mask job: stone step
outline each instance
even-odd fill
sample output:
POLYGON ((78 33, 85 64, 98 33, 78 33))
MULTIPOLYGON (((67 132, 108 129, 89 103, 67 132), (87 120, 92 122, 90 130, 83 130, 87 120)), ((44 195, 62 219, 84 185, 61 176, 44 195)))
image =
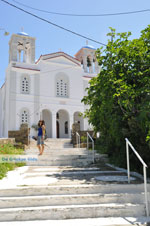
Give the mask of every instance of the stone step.
MULTIPOLYGON (((46 144, 44 145, 46 149, 47 147, 49 150, 54 149, 54 150, 56 149, 60 150, 58 149, 64 149, 68 150, 69 148, 72 149, 73 149, 73 146, 71 145, 52 145, 44 143, 46 144)), ((31 148, 38 149, 37 145, 30 145, 27 147, 31 148)))
POLYGON ((35 171, 31 172, 27 172, 25 173, 26 177, 33 176, 39 176, 43 175, 50 176, 54 176, 59 175, 63 177, 68 176, 73 177, 75 175, 77 177, 91 175, 92 177, 94 176, 96 177, 100 175, 110 176, 111 173, 111 177, 113 175, 117 175, 115 176, 120 175, 118 176, 125 175, 126 177, 126 173, 125 173, 121 171, 107 171, 91 170, 72 170, 66 171, 68 170, 60 171, 47 171, 49 170, 41 172, 39 171, 40 172, 35 171))
POLYGON ((55 166, 64 166, 81 167, 87 167, 92 164, 93 164, 93 158, 92 156, 87 158, 82 157, 78 158, 69 158, 63 159, 59 158, 55 159, 50 159, 52 160, 46 159, 40 160, 40 159, 37 161, 31 162, 31 161, 26 164, 28 166, 50 166, 48 167, 55 166))
POLYGON ((101 204, 118 203, 123 204, 128 203, 137 204, 144 204, 144 193, 140 194, 134 194, 136 193, 131 194, 125 193, 117 194, 113 193, 115 194, 81 194, 61 195, 45 195, 37 196, 7 197, 0 197, 0 208, 29 207, 43 206, 70 205, 92 204, 101 204))
MULTIPOLYGON (((65 149, 48 149, 46 147, 43 153, 43 156, 72 156, 74 155, 83 156, 81 155, 86 156, 91 156, 95 155, 95 158, 100 159, 107 159, 108 157, 108 155, 106 154, 95 153, 97 152, 95 151, 84 149, 73 148, 69 149, 71 148, 65 149)), ((32 147, 31 149, 27 149, 24 153, 30 155, 39 154, 39 152, 37 148, 33 149, 32 147)))
MULTIPOLYGON (((100 194, 98 193, 105 194, 116 194, 127 193, 131 194, 136 193, 134 194, 143 193, 144 191, 144 184, 97 184, 99 185, 93 184, 75 184, 71 185, 64 185, 52 186, 54 185, 48 186, 22 186, 14 188, 12 188, 0 189, 0 197, 9 197, 13 196, 17 197, 22 196, 30 196, 49 195, 59 195, 78 194, 100 194)), ((148 187, 148 191, 150 191, 150 184, 148 184, 147 189, 148 187)))
MULTIPOLYGON (((45 152, 41 155, 39 155, 39 152, 27 153, 26 151, 25 155, 28 155, 28 157, 32 156, 36 156, 36 158, 40 159, 38 160, 45 159, 63 159, 61 160, 68 159, 78 159, 82 158, 84 159, 93 158, 94 156, 94 154, 93 153, 88 155, 84 154, 73 153, 69 154, 67 153, 63 154, 57 153, 56 154, 52 153, 45 153, 45 152)), ((103 156, 95 155, 95 159, 100 159, 98 158, 102 159, 104 158, 105 160, 105 156, 103 156)))
POLYGON ((79 158, 81 159, 77 158, 71 158, 73 159, 66 158, 68 159, 62 159, 46 160, 39 160, 35 162, 27 162, 26 166, 57 166, 55 165, 60 166, 71 166, 76 167, 89 166, 92 162, 93 164, 93 159, 91 158, 79 158))
MULTIPOLYGON (((25 165, 24 170, 23 172, 27 173, 28 169, 31 172, 36 172, 34 173, 43 172, 49 173, 49 172, 53 173, 57 173, 58 172, 63 173, 67 172, 68 173, 72 173, 72 172, 74 173, 87 172, 87 173, 100 171, 101 172, 99 167, 87 167, 83 168, 85 167, 77 168, 76 166, 76 168, 68 166, 69 167, 57 167, 59 166, 51 167, 41 167, 43 168, 35 167, 26 167, 25 165)), ((111 171, 106 171, 109 172, 111 171)), ((117 171, 120 172, 122 171, 117 171)))
POLYGON ((47 138, 45 141, 46 143, 53 144, 57 144, 55 145, 60 144, 69 144, 74 145, 71 143, 71 139, 51 139, 47 138))
POLYGON ((108 203, 110 204, 101 204, 79 205, 72 205, 48 206, 30 207, 10 208, 0 209, 0 221, 8 221, 31 220, 41 220, 45 219, 50 220, 74 219, 81 218, 85 218, 106 217, 128 217, 133 216, 131 217, 145 216, 145 205, 131 204, 132 203, 126 204, 108 203))
MULTIPOLYGON (((75 159, 81 158, 85 158, 83 159, 88 158, 86 159, 91 158, 93 159, 94 156, 95 160, 102 160, 106 162, 107 162, 108 158, 107 155, 103 154, 93 153, 92 151, 88 151, 90 152, 83 150, 85 151, 67 151, 69 152, 65 151, 59 151, 61 150, 57 151, 50 151, 44 150, 43 155, 38 157, 40 159, 38 160, 43 159, 50 159, 59 158, 63 160, 66 159, 72 159, 77 158, 75 159)), ((39 153, 39 151, 37 150, 29 150, 25 151, 25 154, 28 155, 38 155, 39 153)))
MULTIPOLYGON (((93 159, 93 155, 74 155, 76 154, 72 155, 56 155, 44 154, 42 155, 37 155, 38 161, 41 161, 48 160, 46 161, 50 160, 48 161, 56 160, 60 160, 62 161, 67 160, 67 161, 74 160, 85 159, 89 160, 87 159, 91 160, 92 157, 93 159)), ((29 157, 31 156, 29 155, 28 155, 29 157)))
MULTIPOLYGON (((39 185, 44 186, 51 185, 55 186, 62 185, 81 184, 85 183, 92 184, 101 184, 112 183, 113 180, 113 183, 127 183, 127 175, 121 172, 120 173, 116 171, 116 172, 111 171, 111 174, 104 171, 100 172, 96 171, 96 173, 88 172, 77 172, 60 172, 62 173, 55 172, 57 173, 51 172, 39 172, 37 173, 29 170, 29 171, 24 174, 23 173, 21 177, 16 178, 17 182, 17 183, 15 181, 11 183, 12 185, 16 183, 18 186, 34 186, 39 185)), ((137 183, 137 181, 135 177, 131 177, 133 183, 137 183)))
MULTIPOLYGON (((57 152, 57 151, 60 152, 64 152, 62 151, 67 152, 84 152, 82 153, 86 152, 84 153, 88 152, 88 150, 85 148, 74 148, 70 147, 72 148, 69 148, 65 149, 67 148, 62 148, 61 151, 58 147, 58 149, 54 148, 55 149, 49 149, 49 147, 45 146, 45 151, 52 152, 52 151, 57 152)), ((30 148, 26 150, 34 150, 32 151, 38 150, 38 147, 33 148, 33 147, 30 148)), ((90 153, 92 151, 90 150, 89 150, 90 153)))
MULTIPOLYGON (((73 148, 73 146, 68 144, 69 145, 58 145, 60 144, 57 145, 45 144, 45 148, 49 148, 49 150, 53 149, 53 150, 57 149, 55 150, 60 149, 58 150, 64 149, 68 149, 66 150, 71 149, 73 148)), ((30 145, 29 148, 32 148, 37 149, 37 145, 30 145)))
MULTIPOLYGON (((66 151, 55 150, 47 151, 49 150, 44 150, 43 155, 50 155, 57 156, 61 155, 60 156, 68 155, 72 156, 70 155, 85 155, 83 156, 93 155, 93 153, 91 150, 90 152, 86 151, 76 151, 72 150, 66 151)), ((28 154, 37 154, 40 152, 37 150, 26 150, 25 153, 28 154)), ((95 156, 98 156, 107 157, 107 155, 99 154, 95 153, 95 156)))
POLYGON ((69 138, 47 138, 46 140, 50 142, 57 142, 55 143, 60 142, 71 142, 71 139, 69 138))
MULTIPOLYGON (((54 148, 54 149, 48 147, 50 146, 45 145, 45 150, 51 152, 51 151, 55 151, 56 153, 56 151, 60 152, 64 151, 65 152, 73 151, 71 152, 83 152, 84 154, 84 150, 86 153, 88 150, 86 148, 71 148, 73 147, 67 148, 61 148, 61 151, 58 147, 58 149, 54 148)), ((38 150, 38 147, 37 146, 31 147, 29 145, 29 149, 26 150, 38 150)), ((90 151, 92 150, 89 150, 89 152, 90 151)))
MULTIPOLYGON (((49 158, 50 155, 52 158, 60 156, 63 160, 63 158, 67 158, 71 156, 78 156, 78 157, 82 156, 86 157, 85 156, 93 158, 94 155, 95 157, 95 159, 98 160, 104 160, 102 161, 107 162, 108 160, 108 155, 106 154, 100 154, 95 152, 97 151, 88 150, 84 148, 80 149, 76 148, 60 149, 49 149, 46 147, 42 156, 39 157, 45 156, 46 159, 49 158)), ((25 154, 30 155, 39 154, 39 152, 37 148, 30 148, 32 149, 27 149, 25 152, 25 154)))
MULTIPOLYGON (((71 143, 71 139, 67 138, 46 138, 45 142, 54 143, 71 143)), ((32 138, 30 138, 30 142, 33 143, 37 143, 35 142, 37 141, 32 138)))
MULTIPOLYGON (((48 176, 59 177, 59 178, 63 177, 63 178, 67 177, 74 178, 74 176, 77 178, 81 178, 86 179, 88 175, 89 179, 91 176, 94 180, 95 176, 96 178, 99 176, 120 176, 128 178, 125 172, 117 170, 102 170, 99 168, 94 167, 88 168, 85 167, 85 168, 63 167, 51 167, 47 166, 43 167, 34 166, 30 167, 31 166, 26 166, 26 170, 25 173, 20 173, 27 178, 28 177, 39 177, 43 176, 47 177, 48 176)), ((132 180, 132 177, 131 178, 132 180)))
MULTIPOLYGON (((71 140, 69 139, 51 139, 47 138, 44 143, 45 143, 45 146, 47 146, 51 149, 52 148, 56 149, 54 148, 73 148, 73 144, 71 144, 71 140)), ((32 147, 36 147, 37 145, 37 141, 36 141, 32 139, 30 141, 30 146, 32 147)))
POLYGON ((1 226, 28 226, 26 225, 39 226, 43 225, 46 226, 75 226, 79 225, 88 226, 129 226, 134 225, 145 226, 150 224, 150 217, 125 217, 127 218, 119 217, 110 217, 106 218, 100 217, 102 218, 98 218, 76 219, 56 220, 43 220, 27 221, 29 220, 23 221, 14 221, 16 222, 9 221, 5 222, 1 222, 1 226))

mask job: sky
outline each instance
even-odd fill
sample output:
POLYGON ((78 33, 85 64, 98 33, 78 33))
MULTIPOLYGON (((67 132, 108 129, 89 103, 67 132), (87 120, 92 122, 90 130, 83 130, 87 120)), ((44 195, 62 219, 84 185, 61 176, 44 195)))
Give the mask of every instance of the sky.
MULTIPOLYGON (((19 32, 23 29, 28 35, 36 38, 36 60, 42 55, 55 52, 62 51, 72 56, 81 48, 86 45, 86 39, 77 36, 60 29, 45 22, 41 21, 10 6, 0 0, 0 88, 5 81, 5 71, 8 65, 9 53, 9 45, 8 45, 11 35, 19 32), (4 31, 8 31, 10 36, 4 36, 4 31)), ((145 29, 150 23, 150 11, 148 12, 127 15, 98 17, 73 17, 50 14, 29 9, 20 5, 13 0, 6 0, 9 2, 56 24, 88 37, 102 43, 107 44, 109 27, 115 28, 117 32, 124 32, 131 31, 132 35, 131 38, 139 38, 141 30, 145 29)), ((100 14, 124 12, 135 11, 139 10, 150 9, 150 0, 111 0, 15 0, 20 3, 35 8, 54 12, 74 14, 100 14)), ((87 43, 97 48, 101 47, 101 45, 90 41, 87 43)))

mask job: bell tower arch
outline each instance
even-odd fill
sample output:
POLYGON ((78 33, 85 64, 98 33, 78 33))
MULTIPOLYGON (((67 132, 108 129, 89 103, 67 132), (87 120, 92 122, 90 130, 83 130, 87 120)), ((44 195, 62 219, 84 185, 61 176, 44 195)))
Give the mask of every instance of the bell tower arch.
POLYGON ((96 59, 96 54, 95 56, 96 50, 93 46, 88 45, 88 41, 86 41, 86 46, 83 46, 75 55, 75 56, 81 63, 83 67, 83 69, 85 73, 99 73, 100 69, 100 68, 96 59))
POLYGON ((9 62, 13 61, 16 62, 33 63, 35 63, 35 38, 31 37, 27 34, 24 32, 20 32, 20 33, 12 35, 10 40, 9 43, 9 62))

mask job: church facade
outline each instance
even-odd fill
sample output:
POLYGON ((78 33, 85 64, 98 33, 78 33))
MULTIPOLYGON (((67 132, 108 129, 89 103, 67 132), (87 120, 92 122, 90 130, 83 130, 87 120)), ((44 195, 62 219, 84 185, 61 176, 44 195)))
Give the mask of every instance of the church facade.
POLYGON ((81 115, 88 106, 85 106, 81 101, 86 94, 86 88, 90 79, 99 73, 99 67, 95 55, 95 49, 88 45, 81 48, 73 57, 63 52, 59 52, 42 55, 35 63, 35 38, 31 37, 22 31, 21 33, 13 34, 9 42, 9 63, 7 69, 6 68, 5 82, 0 90, 0 137, 7 137, 10 130, 19 130, 21 124, 26 122, 31 130, 31 135, 35 135, 35 127, 40 119, 45 120, 47 135, 50 138, 71 138, 72 123, 79 123, 81 130, 91 129, 87 119, 82 117, 81 115))

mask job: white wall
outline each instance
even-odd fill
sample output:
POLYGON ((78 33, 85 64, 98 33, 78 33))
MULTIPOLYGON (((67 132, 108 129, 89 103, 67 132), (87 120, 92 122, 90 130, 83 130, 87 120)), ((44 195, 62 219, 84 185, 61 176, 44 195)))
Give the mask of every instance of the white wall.
POLYGON ((46 134, 48 138, 52 138, 52 115, 50 111, 46 109, 42 111, 42 118, 45 122, 46 130, 46 134))
POLYGON ((78 115, 82 112, 75 112, 74 115, 74 123, 78 123, 76 122, 80 123, 80 130, 84 130, 84 121, 83 116, 78 115))
POLYGON ((1 108, 2 109, 1 116, 1 122, 0 127, 1 133, 1 137, 4 137, 4 123, 5 109, 5 84, 4 84, 1 89, 1 105, 2 103, 1 108))
MULTIPOLYGON (((66 110, 70 114, 63 114, 62 119, 60 123, 60 136, 65 138, 70 135, 64 133, 64 122, 68 120, 68 124, 69 128, 70 117, 73 117, 74 112, 84 112, 84 105, 81 100, 85 94, 84 91, 84 87, 88 84, 83 79, 83 69, 79 66, 67 60, 60 61, 59 57, 53 62, 48 62, 40 61, 38 65, 35 64, 34 66, 42 71, 38 73, 24 69, 14 69, 10 64, 7 70, 6 99, 6 112, 4 122, 5 120, 5 136, 8 132, 8 130, 19 130, 21 121, 20 117, 21 109, 25 108, 29 110, 29 126, 30 128, 33 124, 37 124, 43 109, 49 110, 52 114, 62 109, 66 110), (56 97, 56 85, 55 80, 58 73, 64 73, 68 77, 69 81, 69 98, 61 97, 56 97), (28 74, 30 81, 30 94, 21 94, 21 79, 23 74, 28 74)), ((51 128, 48 128, 48 133, 51 138, 52 136, 52 121, 48 123, 48 115, 44 115, 49 126, 51 122, 51 128)), ((21 67, 33 68, 32 64, 21 64, 21 67)), ((83 124, 88 124, 82 122, 82 129, 86 129, 83 124)), ((73 124, 73 118, 72 122, 73 124)))
POLYGON ((10 120, 11 109, 10 108, 10 70, 8 65, 8 68, 6 70, 5 82, 4 97, 4 114, 3 121, 4 119, 3 135, 4 137, 8 137, 8 133, 10 120))
POLYGON ((68 66, 58 63, 50 63, 40 62, 39 65, 41 69, 40 82, 40 94, 43 98, 47 99, 47 97, 50 97, 55 98, 60 101, 60 100, 64 98, 60 98, 56 97, 55 78, 58 73, 62 73, 66 75, 68 77, 69 81, 69 98, 65 98, 63 99, 70 100, 68 99, 74 100, 78 100, 80 103, 81 98, 83 95, 83 82, 82 78, 83 72, 82 68, 73 64, 72 66, 68 66))

